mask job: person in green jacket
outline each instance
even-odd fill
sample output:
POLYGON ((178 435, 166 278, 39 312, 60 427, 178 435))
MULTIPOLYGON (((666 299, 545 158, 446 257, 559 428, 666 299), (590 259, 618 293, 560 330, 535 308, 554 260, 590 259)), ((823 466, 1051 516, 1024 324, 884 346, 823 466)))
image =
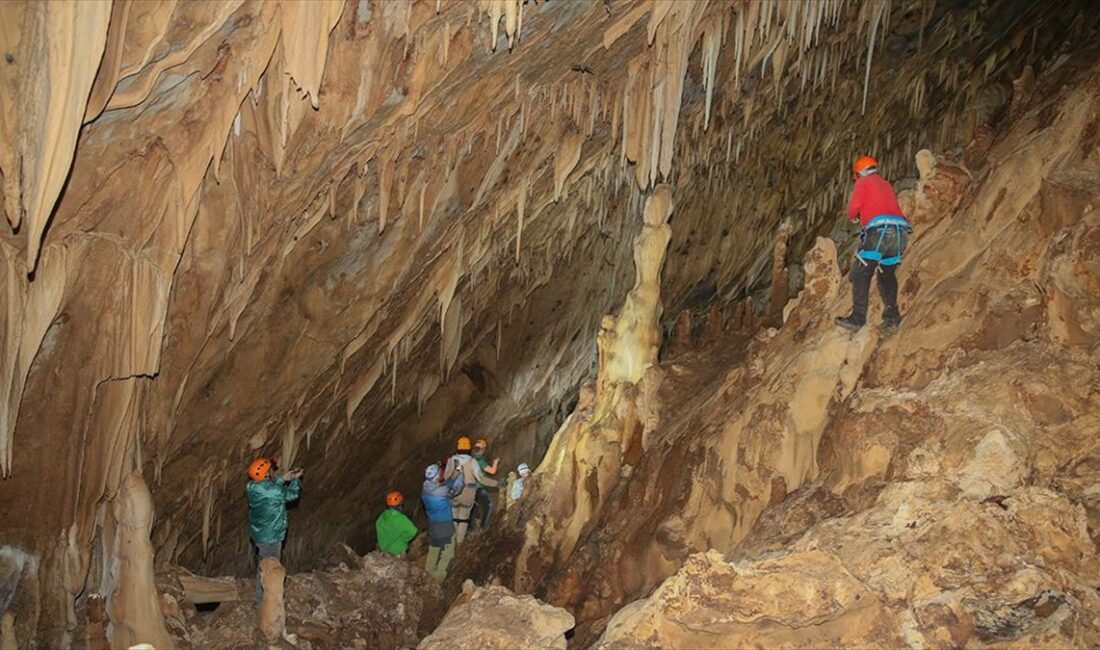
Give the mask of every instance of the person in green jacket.
MULTIPOLYGON (((478 480, 478 486, 476 491, 474 512, 471 516, 472 519, 479 522, 479 528, 483 531, 488 529, 490 518, 493 508, 493 504, 488 485, 478 480)), ((488 443, 486 439, 478 439, 473 447, 473 457, 477 461, 482 473, 487 476, 495 476, 501 459, 497 458, 490 464, 487 455, 487 449, 488 443)))
MULTIPOLYGON (((287 503, 296 501, 300 495, 302 469, 288 471, 280 475, 274 475, 273 461, 265 458, 259 458, 251 463, 248 473, 251 480, 246 489, 249 509, 248 517, 251 541, 256 546, 260 562, 267 557, 274 557, 281 560, 281 552, 288 526, 287 503)), ((262 601, 263 592, 260 572, 258 568, 256 580, 256 604, 262 601)))
POLYGON ((416 537, 419 531, 415 524, 406 516, 402 509, 404 498, 402 493, 398 491, 392 491, 386 495, 386 503, 387 507, 377 519, 375 524, 379 549, 389 554, 400 557, 404 554, 412 540, 416 537))

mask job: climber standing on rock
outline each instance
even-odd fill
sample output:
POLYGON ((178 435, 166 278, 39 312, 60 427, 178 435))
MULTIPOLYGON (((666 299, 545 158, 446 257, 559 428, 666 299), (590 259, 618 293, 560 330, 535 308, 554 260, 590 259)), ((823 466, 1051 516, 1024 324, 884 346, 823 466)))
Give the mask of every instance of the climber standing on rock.
POLYGON ((403 511, 404 495, 398 491, 390 491, 386 497, 386 508, 376 520, 376 534, 379 549, 384 552, 399 557, 403 556, 409 545, 419 532, 416 526, 403 511))
MULTIPOLYGON (((474 512, 479 523, 479 529, 484 531, 488 528, 493 506, 492 498, 488 487, 479 480, 476 492, 474 512)), ((482 473, 491 476, 495 476, 499 465, 499 457, 490 465, 486 454, 488 443, 487 439, 478 439, 473 446, 473 455, 482 473)))
POLYGON ((495 488, 499 483, 482 472, 480 465, 471 454, 472 446, 470 438, 466 436, 460 436, 456 442, 456 453, 452 455, 448 461, 444 476, 446 481, 460 475, 463 477, 463 490, 452 502, 453 517, 456 529, 455 542, 460 545, 464 540, 469 527, 471 513, 476 497, 476 493, 479 485, 495 488))
POLYGON ((851 273, 853 292, 853 305, 850 315, 836 319, 838 325, 857 332, 866 322, 871 280, 877 275, 879 292, 884 305, 882 331, 889 334, 895 332, 900 325, 901 317, 897 302, 898 286, 895 270, 900 263, 912 229, 902 212, 891 184, 879 174, 876 159, 865 155, 857 159, 853 166, 854 186, 848 207, 848 218, 860 223, 860 244, 851 273))
MULTIPOLYGON (((271 557, 281 560, 281 553, 288 527, 287 503, 296 501, 300 495, 302 469, 290 470, 277 476, 274 459, 258 458, 249 465, 248 474, 251 480, 247 486, 248 514, 250 537, 258 552, 258 561, 271 557)), ((263 592, 260 571, 258 570, 256 580, 256 603, 262 602, 263 592)))
POLYGON ((443 582, 454 555, 454 541, 455 527, 452 508, 452 499, 461 492, 464 486, 461 473, 450 480, 444 480, 439 464, 432 464, 425 469, 425 478, 422 489, 422 500, 428 520, 428 530, 429 550, 427 555, 425 568, 426 572, 439 582, 443 582))

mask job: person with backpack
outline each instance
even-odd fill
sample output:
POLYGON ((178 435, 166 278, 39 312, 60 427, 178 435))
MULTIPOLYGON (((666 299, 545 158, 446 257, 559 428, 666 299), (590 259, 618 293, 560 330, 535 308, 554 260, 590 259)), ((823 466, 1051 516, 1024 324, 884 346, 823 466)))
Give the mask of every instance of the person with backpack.
POLYGON ((456 451, 448 461, 444 476, 445 481, 459 476, 463 477, 463 490, 452 500, 452 509, 455 528, 455 544, 461 545, 468 531, 471 514, 479 484, 494 488, 498 486, 498 482, 482 472, 479 464, 471 454, 472 444, 468 436, 460 436, 456 442, 456 451))
POLYGON ((461 474, 449 479, 444 479, 439 464, 431 464, 425 470, 425 478, 422 489, 422 500, 428 520, 428 532, 429 550, 426 558, 425 571, 440 583, 444 580, 455 553, 455 546, 453 542, 455 530, 452 507, 452 499, 464 489, 463 478, 461 474))

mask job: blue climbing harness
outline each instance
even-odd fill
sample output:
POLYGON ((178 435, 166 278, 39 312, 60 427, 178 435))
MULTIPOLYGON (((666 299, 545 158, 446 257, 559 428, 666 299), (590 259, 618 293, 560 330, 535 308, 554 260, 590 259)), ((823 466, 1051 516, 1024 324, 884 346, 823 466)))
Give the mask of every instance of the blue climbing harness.
POLYGON ((899 215, 879 215, 870 220, 860 234, 861 245, 857 255, 860 259, 867 261, 874 261, 883 266, 893 266, 901 263, 903 254, 906 247, 909 235, 912 231, 912 227, 904 217, 899 215), (872 239, 874 244, 871 248, 872 239))

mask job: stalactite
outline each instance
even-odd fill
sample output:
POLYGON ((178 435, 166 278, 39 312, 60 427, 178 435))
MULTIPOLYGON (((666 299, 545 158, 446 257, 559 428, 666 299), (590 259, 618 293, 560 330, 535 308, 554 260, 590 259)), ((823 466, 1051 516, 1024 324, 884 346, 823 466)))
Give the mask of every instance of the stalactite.
POLYGON ((517 226, 515 250, 515 259, 517 263, 520 261, 523 229, 524 224, 528 189, 526 182, 521 182, 517 198, 516 213, 517 211, 517 226))
MULTIPOLYGON (((18 9, 28 13, 24 26, 27 33, 15 54, 36 73, 25 76, 20 82, 18 103, 3 102, 4 112, 12 111, 0 123, 0 140, 6 145, 0 149, 0 167, 4 174, 4 205, 8 220, 13 229, 25 228, 27 245, 24 266, 27 273, 35 270, 47 223, 69 171, 93 82, 105 49, 111 3, 90 1, 73 3, 40 3, 18 9), (82 38, 72 38, 78 31, 82 38)), ((0 19, 9 24, 15 19, 6 13, 17 9, 13 6, 0 11, 0 19)), ((6 53, 11 64, 13 52, 6 53)), ((18 31, 18 24, 8 27, 18 31)))
POLYGON ((872 10, 870 31, 868 39, 868 44, 861 109, 861 115, 865 114, 870 80, 870 73, 873 60, 876 34, 885 9, 889 4, 890 0, 883 0, 879 2, 872 3, 872 10))
POLYGON ((392 187, 394 172, 394 167, 392 162, 386 154, 381 154, 378 159, 379 188, 378 201, 379 220, 378 229, 380 233, 383 232, 387 223, 388 210, 390 199, 390 192, 392 187))
POLYGON ((584 138, 583 134, 569 128, 563 136, 560 145, 555 152, 554 165, 554 201, 559 201, 563 192, 568 175, 576 166, 579 161, 584 138))
POLYGON ((719 50, 724 31, 721 25, 712 24, 704 31, 703 46, 703 81, 705 92, 704 130, 708 129, 711 117, 712 103, 719 50))

